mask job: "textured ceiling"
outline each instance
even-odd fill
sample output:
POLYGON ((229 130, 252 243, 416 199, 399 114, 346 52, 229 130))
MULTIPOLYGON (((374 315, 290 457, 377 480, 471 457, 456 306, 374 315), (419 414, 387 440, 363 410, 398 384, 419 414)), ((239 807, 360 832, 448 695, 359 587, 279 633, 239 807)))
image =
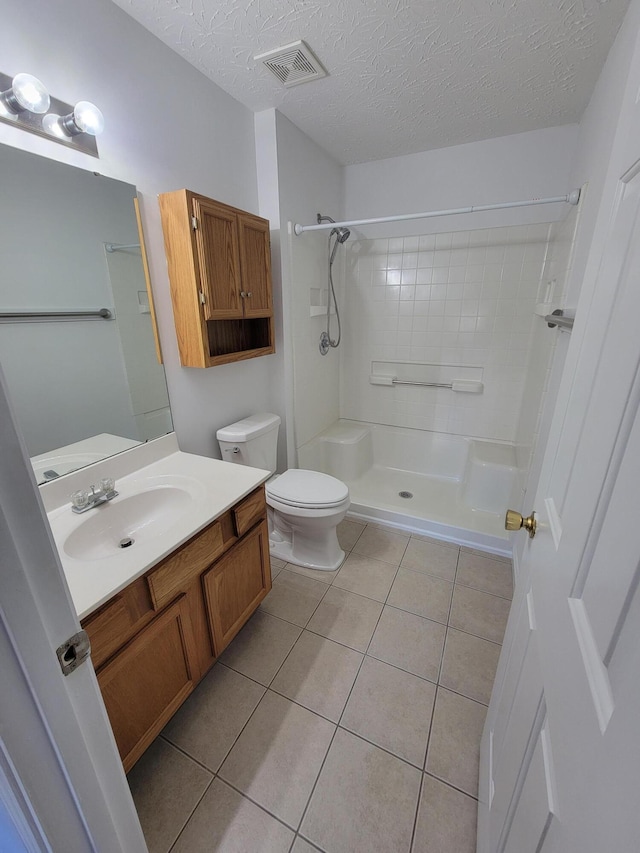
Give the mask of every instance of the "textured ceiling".
POLYGON ((627 7, 627 0, 367 0, 114 0, 124 10, 240 102, 255 111, 275 107, 342 164, 357 163, 578 121, 585 107, 627 7), (329 77, 286 90, 253 56, 299 39, 305 39, 329 73, 329 77))

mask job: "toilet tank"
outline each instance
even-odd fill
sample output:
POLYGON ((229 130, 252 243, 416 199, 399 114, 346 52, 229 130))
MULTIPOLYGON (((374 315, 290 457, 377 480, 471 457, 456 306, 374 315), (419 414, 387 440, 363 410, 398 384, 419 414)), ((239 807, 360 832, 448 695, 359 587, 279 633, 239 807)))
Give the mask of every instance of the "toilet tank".
POLYGON ((216 436, 221 450, 222 460, 269 470, 274 474, 277 466, 277 445, 278 431, 281 420, 278 415, 267 413, 262 413, 250 416, 218 430, 216 436))

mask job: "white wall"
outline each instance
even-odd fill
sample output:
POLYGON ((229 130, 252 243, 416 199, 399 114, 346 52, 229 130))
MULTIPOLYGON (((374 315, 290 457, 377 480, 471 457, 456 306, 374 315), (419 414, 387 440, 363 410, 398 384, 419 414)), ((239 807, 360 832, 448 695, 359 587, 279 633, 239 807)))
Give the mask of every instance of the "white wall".
MULTIPOLYGON (((565 125, 378 161, 345 167, 345 212, 346 220, 453 208, 465 206, 561 195, 570 190, 570 169, 577 136, 577 125, 565 125)), ((541 206, 414 221, 383 226, 368 226, 365 236, 374 237, 408 236, 436 232, 553 221, 564 216, 567 210, 561 205, 541 206)))
POLYGON ((256 213, 258 208, 253 115, 156 39, 108 0, 32 0, 27 4, 13 3, 3 9, 3 23, 0 32, 0 51, 4 73, 27 71, 41 78, 54 96, 71 103, 85 98, 98 104, 105 115, 106 130, 99 140, 100 161, 1 123, 0 141, 133 183, 141 194, 143 220, 174 422, 182 450, 219 456, 214 430, 252 411, 273 409, 282 383, 281 363, 273 356, 202 370, 181 368, 179 362, 156 194, 185 187, 256 213))
MULTIPOLYGON (((318 212, 339 219, 343 214, 343 168, 280 113, 276 113, 276 125, 282 256, 282 277, 288 335, 293 367, 293 391, 295 398, 295 446, 299 447, 339 417, 339 352, 333 349, 324 357, 319 354, 318 343, 325 322, 322 317, 310 317, 310 289, 326 287, 327 268, 327 236, 305 235, 298 237, 287 232, 287 222, 313 223, 318 212)), ((294 464, 290 453, 289 465, 294 464)))

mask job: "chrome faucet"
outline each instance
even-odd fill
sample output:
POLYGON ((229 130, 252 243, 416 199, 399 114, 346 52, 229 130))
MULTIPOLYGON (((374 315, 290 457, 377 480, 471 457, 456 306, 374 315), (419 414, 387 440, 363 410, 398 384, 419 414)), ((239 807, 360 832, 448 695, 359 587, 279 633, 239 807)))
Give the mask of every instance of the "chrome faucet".
POLYGON ((119 494, 115 489, 115 479, 106 477, 99 480, 99 486, 97 490, 95 485, 91 485, 88 490, 80 490, 71 494, 72 512, 80 514, 111 500, 119 494))

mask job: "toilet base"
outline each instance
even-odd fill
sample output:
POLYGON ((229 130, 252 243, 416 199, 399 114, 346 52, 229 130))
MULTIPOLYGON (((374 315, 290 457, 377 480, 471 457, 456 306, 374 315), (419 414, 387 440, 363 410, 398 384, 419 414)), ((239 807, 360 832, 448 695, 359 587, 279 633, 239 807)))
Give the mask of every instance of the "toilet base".
POLYGON ((318 542, 317 538, 311 542, 307 540, 300 542, 300 536, 289 536, 281 531, 270 529, 269 534, 269 545, 270 555, 274 558, 319 571, 335 571, 341 566, 346 556, 344 551, 339 547, 334 529, 333 535, 334 543, 329 536, 328 541, 318 542))

